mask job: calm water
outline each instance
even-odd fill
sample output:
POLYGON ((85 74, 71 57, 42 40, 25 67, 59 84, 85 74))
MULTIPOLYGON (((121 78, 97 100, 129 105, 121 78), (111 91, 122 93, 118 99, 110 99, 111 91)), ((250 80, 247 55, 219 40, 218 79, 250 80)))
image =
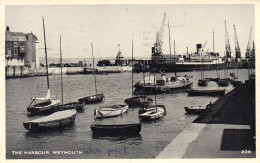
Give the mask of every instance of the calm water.
MULTIPOLYGON (((37 77, 18 79, 12 79, 6 80, 6 128, 7 158, 101 158, 154 158, 189 124, 198 116, 185 115, 184 106, 197 105, 202 105, 206 106, 209 102, 213 102, 218 99, 215 97, 188 97, 186 92, 170 94, 157 95, 157 103, 166 105, 168 115, 156 121, 143 123, 141 133, 139 137, 131 138, 93 138, 90 128, 91 124, 95 123, 93 114, 95 108, 106 105, 121 104, 126 98, 131 97, 131 73, 120 74, 97 75, 98 87, 98 91, 104 93, 106 97, 105 102, 92 105, 85 105, 84 110, 78 114, 74 125, 61 130, 47 133, 31 134, 23 127, 23 121, 32 120, 40 116, 30 116, 26 109, 30 102, 31 98, 41 92, 46 96, 46 77, 37 77), (63 151, 73 150, 74 151, 83 151, 83 154, 73 155, 18 155, 12 154, 12 151, 20 151, 31 151, 36 150, 52 152, 56 150, 63 151), (39 92, 37 86, 39 84, 39 92)), ((75 101, 79 98, 95 93, 94 86, 94 77, 91 75, 78 75, 68 76, 64 75, 64 103, 75 101)), ((117 122, 139 122, 138 115, 138 109, 130 109, 124 116, 99 120, 99 123, 107 124, 117 122)), ((59 76, 50 76, 52 96, 60 98, 59 76)), ((200 77, 200 72, 192 72, 178 73, 178 75, 194 75, 194 82, 193 86, 197 88, 197 81, 200 77)), ((243 82, 247 77, 247 70, 239 70, 239 77, 243 82)), ((205 71, 205 77, 216 77, 216 71, 205 71)), ((142 80, 142 73, 134 75, 134 82, 142 80)), ((215 82, 209 82, 208 87, 218 87, 215 82)), ((225 87, 227 91, 233 90, 233 86, 225 87)), ((173 73, 168 73, 167 77, 173 76, 173 73)), ((156 74, 157 79, 161 74, 156 74)), ((221 77, 223 77, 223 71, 221 71, 221 77)), ((234 70, 229 70, 229 73, 234 70)))

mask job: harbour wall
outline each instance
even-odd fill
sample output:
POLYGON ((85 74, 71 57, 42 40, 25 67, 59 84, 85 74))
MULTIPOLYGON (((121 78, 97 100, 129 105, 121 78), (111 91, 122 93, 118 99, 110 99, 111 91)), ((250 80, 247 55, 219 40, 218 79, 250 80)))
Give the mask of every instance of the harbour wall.
POLYGON ((248 157, 255 158, 256 154, 255 137, 256 133, 255 100, 255 80, 249 80, 241 86, 236 88, 214 102, 210 108, 204 112, 190 124, 156 157, 157 159, 174 158, 244 158, 248 157), (247 154, 242 153, 246 150, 247 154))

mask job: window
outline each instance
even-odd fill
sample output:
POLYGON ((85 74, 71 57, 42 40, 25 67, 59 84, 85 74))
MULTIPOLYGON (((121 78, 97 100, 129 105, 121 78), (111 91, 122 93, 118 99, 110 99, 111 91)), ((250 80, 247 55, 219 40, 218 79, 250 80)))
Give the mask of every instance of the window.
POLYGON ((18 47, 18 43, 16 42, 14 42, 14 47, 18 47))
POLYGON ((24 46, 22 46, 20 47, 21 51, 24 51, 24 46))
POLYGON ((14 55, 18 55, 18 50, 16 49, 14 49, 14 55))
POLYGON ((8 57, 11 57, 11 49, 8 49, 7 54, 8 57))

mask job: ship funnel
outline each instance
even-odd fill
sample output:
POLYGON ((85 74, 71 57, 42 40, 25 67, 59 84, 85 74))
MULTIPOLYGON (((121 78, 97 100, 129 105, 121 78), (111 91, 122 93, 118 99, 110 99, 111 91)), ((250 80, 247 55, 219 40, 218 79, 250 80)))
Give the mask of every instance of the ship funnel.
POLYGON ((197 55, 201 55, 202 53, 202 44, 196 44, 197 50, 197 55))

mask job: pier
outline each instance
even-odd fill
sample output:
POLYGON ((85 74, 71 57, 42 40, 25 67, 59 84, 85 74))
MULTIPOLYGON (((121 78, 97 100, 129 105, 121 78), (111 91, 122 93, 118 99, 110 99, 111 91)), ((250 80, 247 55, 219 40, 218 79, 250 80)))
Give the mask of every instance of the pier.
POLYGON ((168 158, 253 158, 257 156, 255 151, 256 145, 255 134, 256 136, 255 119, 255 85, 254 81, 248 81, 240 87, 236 88, 224 96, 218 99, 211 107, 211 108, 202 114, 189 125, 156 157, 157 159, 168 158))

